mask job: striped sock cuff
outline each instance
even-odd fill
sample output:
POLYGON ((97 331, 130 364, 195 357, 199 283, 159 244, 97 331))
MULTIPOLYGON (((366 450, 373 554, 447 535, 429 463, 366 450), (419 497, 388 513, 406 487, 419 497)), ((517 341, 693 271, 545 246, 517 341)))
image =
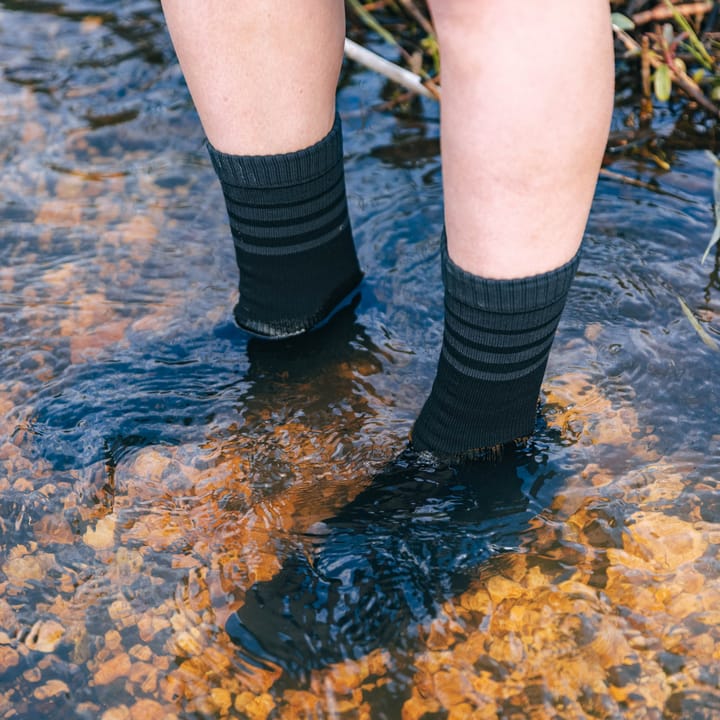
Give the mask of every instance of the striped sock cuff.
POLYGON ((444 359, 457 370, 469 377, 490 380, 515 380, 534 371, 545 364, 579 260, 579 253, 569 263, 549 272, 530 277, 505 280, 495 280, 473 275, 456 265, 448 255, 446 242, 443 242, 443 273, 446 290, 445 297, 445 330, 443 348, 444 359))
POLYGON ((250 155, 246 156, 227 154, 217 150, 207 140, 207 148, 216 173, 225 182, 238 187, 255 188, 292 186, 308 182, 323 176, 340 162, 342 164, 343 150, 341 125, 339 116, 336 112, 334 123, 328 135, 310 147, 298 151, 283 154, 258 156, 250 155))
POLYGON ((580 257, 580 251, 567 263, 550 272, 524 278, 505 280, 490 279, 477 276, 460 268, 448 255, 446 232, 443 230, 441 245, 443 281, 448 294, 471 308, 502 313, 513 313, 536 309, 552 305, 566 297, 578 268, 580 257))
POLYGON ((208 151, 223 191, 239 273, 239 296, 234 318, 241 327, 264 337, 288 337, 305 331, 324 321, 359 283, 362 276, 353 244, 345 187, 342 138, 340 118, 336 113, 334 126, 325 138, 303 150, 278 155, 252 156, 232 155, 220 152, 208 144, 208 151))

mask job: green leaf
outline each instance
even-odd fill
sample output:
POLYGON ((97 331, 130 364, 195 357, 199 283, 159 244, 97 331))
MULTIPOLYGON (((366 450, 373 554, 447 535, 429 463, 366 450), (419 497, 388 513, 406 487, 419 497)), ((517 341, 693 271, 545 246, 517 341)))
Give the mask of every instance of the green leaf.
POLYGON ((670 72, 668 65, 664 64, 658 67, 653 77, 655 95, 659 101, 666 101, 670 99, 672 83, 670 72))
POLYGON ((623 14, 618 12, 613 12, 611 15, 611 21, 614 26, 621 30, 625 31, 629 31, 635 29, 635 24, 630 18, 623 14))

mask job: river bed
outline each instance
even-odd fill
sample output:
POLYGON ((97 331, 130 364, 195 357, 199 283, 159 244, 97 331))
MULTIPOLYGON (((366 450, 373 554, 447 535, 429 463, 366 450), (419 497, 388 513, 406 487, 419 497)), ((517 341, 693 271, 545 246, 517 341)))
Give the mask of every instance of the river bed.
MULTIPOLYGON (((431 385, 442 331, 439 246, 442 218, 438 107, 424 100, 398 113, 380 109, 385 83, 367 70, 345 67, 337 101, 344 125, 348 196, 364 281, 360 300, 318 334, 279 345, 250 341, 231 323, 237 273, 222 198, 157 3, 139 0, 117 4, 79 0, 65 3, 0 2, 0 223, 0 718, 401 718, 720 718, 720 463, 719 388, 720 290, 718 254, 699 262, 713 230, 712 203, 714 128, 681 122, 677 108, 659 109, 655 131, 672 164, 668 171, 636 152, 609 153, 608 168, 640 184, 601 176, 576 279, 548 367, 536 437, 511 465, 472 467, 450 478, 429 467, 410 485, 395 460, 431 385), (263 638, 287 633, 266 663, 231 641, 225 623, 244 608, 263 638), (682 301, 708 336, 704 341, 681 308, 682 301)), ((613 135, 625 134, 628 98, 620 96, 613 135)))

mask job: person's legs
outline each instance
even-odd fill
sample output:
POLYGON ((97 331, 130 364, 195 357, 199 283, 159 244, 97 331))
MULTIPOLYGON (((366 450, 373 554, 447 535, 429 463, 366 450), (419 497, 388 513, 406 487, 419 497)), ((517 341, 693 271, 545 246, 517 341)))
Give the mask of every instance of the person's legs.
MULTIPOLYGON (((577 263, 577 251, 589 210, 612 108, 612 50, 607 0, 550 0, 541 4, 518 0, 430 0, 441 46, 443 69, 442 142, 447 246, 444 250, 445 334, 434 386, 413 430, 412 445, 444 455, 466 456, 532 433, 539 389, 554 333, 577 263)), ((242 327, 267 338, 301 333, 322 320, 361 279, 346 210, 339 121, 333 125, 335 86, 342 56, 343 4, 337 0, 274 3, 272 8, 238 5, 230 0, 209 0, 200 6, 181 0, 163 0, 168 25, 209 141, 211 158, 223 186, 241 277, 236 319, 242 327)))
POLYGON ((163 0, 163 9, 178 57, 209 142, 209 152, 224 192, 240 274, 240 297, 234 313, 240 327, 264 337, 284 337, 304 332, 322 321, 359 283, 361 276, 355 253, 346 205, 340 124, 335 112, 335 91, 342 59, 344 30, 344 6, 341 0, 281 0, 271 3, 239 3, 232 0, 207 0, 199 4, 185 0, 163 0))
POLYGON ((577 253, 587 219, 607 135, 613 97, 613 53, 607 0, 548 0, 542 3, 523 0, 430 0, 430 6, 440 42, 442 69, 442 150, 447 250, 442 257, 445 286, 445 334, 435 384, 411 434, 414 447, 457 456, 509 442, 532 433, 538 394, 552 340, 577 263, 577 253))

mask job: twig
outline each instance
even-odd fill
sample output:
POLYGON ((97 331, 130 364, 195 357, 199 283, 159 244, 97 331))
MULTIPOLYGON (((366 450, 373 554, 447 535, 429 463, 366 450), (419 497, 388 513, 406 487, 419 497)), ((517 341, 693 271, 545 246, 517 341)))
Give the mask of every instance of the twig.
POLYGON ((698 205, 697 200, 686 195, 666 190, 657 185, 635 178, 602 167, 599 172, 599 176, 606 179, 635 187, 645 189, 657 194, 680 200, 692 205, 698 205))
POLYGON ((427 35, 434 37, 435 33, 434 29, 429 20, 425 17, 412 0, 399 0, 400 3, 406 10, 416 21, 420 25, 427 35))
POLYGON ((345 42, 345 55, 350 59, 386 77, 413 92, 429 98, 439 100, 440 96, 439 88, 434 85, 429 86, 423 83, 419 76, 389 61, 346 37, 345 42))
POLYGON ((678 5, 674 5, 672 9, 666 6, 661 4, 650 10, 637 13, 631 18, 635 25, 640 26, 650 22, 670 19, 674 16, 675 12, 684 16, 699 15, 703 15, 711 11, 713 7, 713 2, 710 0, 703 2, 697 2, 678 5))
POLYGON ((375 32, 384 40, 390 44, 398 47, 402 50, 400 45, 394 36, 383 27, 362 4, 359 0, 347 0, 348 4, 358 16, 363 23, 369 28, 375 32))
POLYGON ((720 346, 704 328, 694 314, 690 308, 679 295, 675 295, 678 301, 684 314, 698 334, 703 343, 715 351, 720 351, 720 346))
POLYGON ((643 123, 648 123, 652 120, 653 112, 650 71, 650 64, 649 59, 650 47, 648 34, 643 34, 642 39, 641 64, 642 96, 640 106, 640 118, 643 123))

